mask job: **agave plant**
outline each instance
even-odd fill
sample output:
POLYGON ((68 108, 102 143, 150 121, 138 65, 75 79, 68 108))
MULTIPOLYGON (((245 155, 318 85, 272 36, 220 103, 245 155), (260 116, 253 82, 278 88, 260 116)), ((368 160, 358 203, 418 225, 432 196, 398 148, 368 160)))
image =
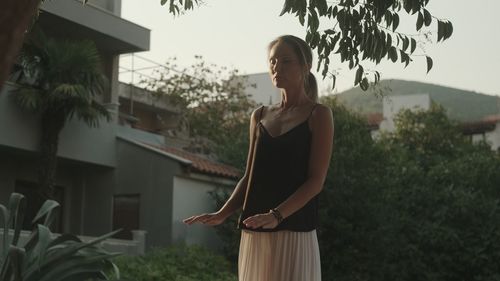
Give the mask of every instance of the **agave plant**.
POLYGON ((112 272, 119 277, 119 270, 110 259, 120 254, 110 253, 100 247, 100 242, 116 234, 119 230, 104 235, 88 242, 84 242, 76 236, 71 234, 54 235, 49 228, 55 217, 59 205, 56 201, 48 200, 44 203, 33 220, 34 229, 26 242, 20 244, 20 237, 22 224, 26 207, 26 201, 23 194, 13 193, 10 197, 8 208, 0 204, 0 218, 3 223, 2 246, 0 250, 0 281, 61 281, 110 280, 104 272, 112 272))

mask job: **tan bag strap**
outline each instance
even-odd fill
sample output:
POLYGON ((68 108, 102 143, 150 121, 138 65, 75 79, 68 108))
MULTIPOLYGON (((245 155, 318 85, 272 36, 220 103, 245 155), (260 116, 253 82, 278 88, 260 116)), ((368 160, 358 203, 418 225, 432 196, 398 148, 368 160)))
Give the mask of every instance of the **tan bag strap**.
POLYGON ((247 183, 245 197, 244 196, 243 211, 246 207, 247 199, 251 185, 253 177, 253 172, 255 157, 257 146, 258 141, 256 135, 257 137, 257 131, 259 127, 258 126, 261 120, 264 107, 263 104, 260 109, 259 116, 254 128, 252 139, 253 141, 253 145, 251 158, 249 170, 249 177, 247 183))

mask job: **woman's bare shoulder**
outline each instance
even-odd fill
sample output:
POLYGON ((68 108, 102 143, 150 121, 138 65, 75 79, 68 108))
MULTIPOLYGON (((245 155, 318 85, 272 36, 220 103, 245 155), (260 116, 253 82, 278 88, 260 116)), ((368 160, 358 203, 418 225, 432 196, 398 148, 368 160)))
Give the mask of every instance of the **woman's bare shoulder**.
POLYGON ((316 104, 311 115, 312 118, 317 120, 320 121, 322 120, 325 121, 328 119, 332 119, 333 117, 333 113, 331 108, 325 105, 319 103, 317 104, 316 104))
POLYGON ((252 110, 251 117, 252 120, 256 122, 258 118, 262 116, 263 113, 266 109, 264 105, 261 105, 256 108, 252 110))

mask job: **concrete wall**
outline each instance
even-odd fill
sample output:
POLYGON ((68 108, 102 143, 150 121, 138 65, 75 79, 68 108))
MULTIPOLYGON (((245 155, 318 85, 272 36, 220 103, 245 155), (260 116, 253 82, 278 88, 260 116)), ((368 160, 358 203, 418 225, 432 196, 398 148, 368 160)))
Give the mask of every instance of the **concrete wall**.
POLYGON ((257 73, 248 75, 242 77, 242 81, 248 85, 245 90, 246 93, 250 95, 253 100, 260 104, 266 105, 273 104, 280 102, 281 98, 280 89, 276 88, 273 84, 268 73, 257 73), (244 81, 246 77, 247 81, 244 81), (252 87, 253 84, 256 87, 252 87))
POLYGON ((139 219, 140 229, 147 230, 146 247, 166 246, 170 244, 172 239, 172 229, 171 227, 173 191, 173 180, 174 176, 182 173, 182 168, 178 162, 158 153, 139 146, 122 139, 118 139, 117 148, 119 157, 116 172, 116 176, 117 182, 114 190, 114 194, 140 194, 140 202, 139 219))
POLYGON ((475 134, 471 136, 472 142, 476 143, 482 141, 484 141, 491 145, 492 150, 499 150, 500 148, 500 122, 498 123, 497 123, 494 130, 492 131, 487 132, 479 134, 475 134))
POLYGON ((497 122, 495 129, 493 131, 486 133, 486 141, 491 144, 491 146, 493 150, 497 150, 500 149, 500 122, 497 122))
POLYGON ((121 14, 121 0, 88 0, 88 4, 101 8, 110 12, 118 16, 122 15, 121 14))
MULTIPOLYGON (((50 1, 45 1, 41 7, 42 10, 61 19, 66 20, 73 24, 73 29, 77 28, 77 31, 73 30, 70 32, 77 32, 92 35, 87 38, 96 41, 98 45, 106 45, 117 54, 136 52, 149 50, 150 36, 150 30, 126 20, 120 18, 121 1, 105 0, 94 0, 97 6, 92 4, 82 6, 81 1, 73 0, 52 0, 50 1)), ((69 27, 68 24, 62 26, 52 26, 52 28, 64 30, 68 31, 69 27)), ((58 22, 53 19, 51 21, 58 22)))
POLYGON ((215 202, 209 194, 209 192, 215 190, 217 185, 212 182, 204 181, 186 177, 174 177, 173 205, 172 222, 173 227, 172 232, 174 243, 199 244, 215 249, 219 249, 222 245, 220 238, 217 235, 213 227, 205 226, 198 224, 187 226, 181 220, 194 215, 216 211, 215 202))
MULTIPOLYGON (((105 214, 111 214, 109 203, 107 199, 111 196, 102 194, 110 189, 108 183, 112 181, 113 174, 112 169, 69 161, 63 159, 59 159, 55 184, 62 187, 64 191, 64 196, 61 208, 63 216, 63 225, 62 232, 68 232, 76 234, 97 235, 101 235, 110 230, 110 219, 105 214)), ((10 148, 1 147, 0 152, 0 203, 5 205, 7 203, 11 193, 15 191, 15 187, 16 181, 20 180, 35 183, 37 183, 36 154, 10 148)))

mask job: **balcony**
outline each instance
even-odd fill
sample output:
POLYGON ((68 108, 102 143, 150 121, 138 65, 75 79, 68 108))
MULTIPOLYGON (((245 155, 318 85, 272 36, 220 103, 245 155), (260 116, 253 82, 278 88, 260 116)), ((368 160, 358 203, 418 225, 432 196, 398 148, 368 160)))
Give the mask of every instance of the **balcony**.
POLYGON ((39 18, 38 23, 49 35, 62 38, 83 39, 89 39, 94 41, 100 50, 103 50, 112 54, 120 54, 144 51, 149 50, 150 38, 150 30, 126 20, 114 13, 104 8, 92 4, 84 5, 80 1, 74 0, 54 0, 50 1, 45 1, 41 8, 42 12, 39 18))
MULTIPOLYGON (((98 128, 90 128, 84 122, 74 119, 68 122, 61 132, 59 142, 58 156, 62 158, 109 167, 116 167, 116 152, 115 147, 116 125, 113 121, 109 122, 102 120, 98 128)), ((33 152, 38 150, 38 142, 40 135, 40 129, 38 116, 34 113, 23 111, 11 100, 10 95, 15 86, 14 84, 7 82, 4 86, 0 96, 0 130, 0 147, 10 149, 33 152)))

